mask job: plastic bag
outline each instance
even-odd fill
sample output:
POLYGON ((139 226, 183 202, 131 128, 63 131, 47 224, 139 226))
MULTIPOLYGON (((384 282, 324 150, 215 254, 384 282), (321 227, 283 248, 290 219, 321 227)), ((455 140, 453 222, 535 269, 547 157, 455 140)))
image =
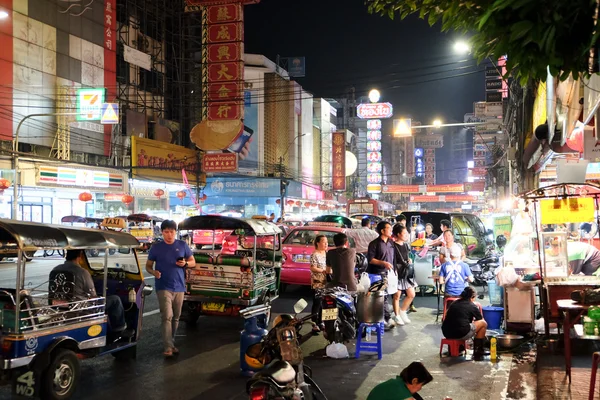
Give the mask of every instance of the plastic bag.
POLYGON ((357 290, 356 291, 360 293, 361 292, 367 292, 368 288, 365 288, 362 284, 358 283, 356 286, 357 290))
POLYGON ((345 345, 341 343, 332 343, 326 347, 326 354, 328 357, 337 359, 344 358, 348 358, 349 354, 347 349, 345 345))
POLYGON ((518 281, 519 277, 514 268, 505 266, 505 267, 498 269, 496 276, 496 281, 498 285, 504 287, 508 286, 512 286, 518 281))
POLYGON ((391 294, 389 295, 395 294, 398 290, 398 277, 395 272, 396 271, 390 270, 388 270, 387 289, 387 294, 391 294))
POLYGON ((366 272, 363 272, 361 275, 359 282, 364 288, 368 288, 371 286, 371 282, 369 276, 366 272))

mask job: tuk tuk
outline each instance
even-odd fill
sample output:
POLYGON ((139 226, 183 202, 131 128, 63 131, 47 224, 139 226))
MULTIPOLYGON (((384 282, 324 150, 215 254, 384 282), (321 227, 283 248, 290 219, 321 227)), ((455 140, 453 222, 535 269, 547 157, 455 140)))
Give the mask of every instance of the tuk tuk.
POLYGON ((269 303, 279 296, 279 285, 281 269, 281 256, 280 229, 274 224, 263 220, 215 216, 193 216, 179 223, 180 238, 186 231, 209 230, 213 232, 212 246, 204 246, 200 249, 193 249, 196 267, 186 269, 186 291, 181 319, 194 326, 200 314, 238 316, 241 309, 250 306, 269 303), (232 232, 219 243, 216 239, 218 231, 227 231, 232 232))
POLYGON ((132 214, 127 217, 127 220, 130 224, 129 233, 137 239, 142 244, 141 251, 148 251, 152 244, 156 239, 153 227, 153 223, 158 223, 163 221, 163 219, 158 217, 152 216, 145 214, 132 214))
POLYGON ((137 341, 140 336, 145 298, 152 292, 152 287, 145 285, 135 250, 140 243, 130 234, 115 231, 41 224, 29 222, 0 219, 0 253, 18 252, 15 285, 0 286, 0 383, 6 384, 12 381, 12 393, 20 397, 50 399, 69 399, 75 391, 80 373, 80 360, 106 354, 112 354, 117 358, 135 358, 137 341), (26 252, 46 249, 77 250, 103 249, 104 258, 92 260, 85 257, 80 266, 90 272, 98 294, 96 298, 78 300, 73 297, 75 283, 72 274, 48 270, 48 279, 33 288, 31 283, 39 274, 39 268, 29 276, 25 256, 26 252), (123 303, 127 325, 134 333, 130 338, 118 338, 111 332, 105 310, 107 295, 118 295, 123 303), (114 255, 110 255, 109 249, 117 250, 114 255))

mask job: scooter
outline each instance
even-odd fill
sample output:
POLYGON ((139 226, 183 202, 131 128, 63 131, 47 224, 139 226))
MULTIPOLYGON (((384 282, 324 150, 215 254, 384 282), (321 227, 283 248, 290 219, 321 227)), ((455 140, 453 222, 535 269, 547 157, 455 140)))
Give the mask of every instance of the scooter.
POLYGON ((341 343, 346 342, 356 337, 357 324, 356 315, 356 310, 353 297, 345 288, 335 287, 320 291, 319 298, 321 302, 322 314, 322 321, 325 327, 324 336, 330 343, 336 342, 341 343))
MULTIPOLYGON (((310 400, 327 399, 323 392, 312 378, 312 372, 308 366, 304 365, 302 352, 300 344, 311 335, 300 335, 300 330, 306 321, 311 320, 312 314, 300 319, 284 314, 277 318, 273 327, 260 343, 250 346, 246 352, 247 356, 260 360, 264 365, 275 361, 265 369, 256 373, 246 384, 246 389, 250 400, 267 400, 271 399, 292 400, 310 400)), ((296 315, 306 308, 307 302, 301 298, 293 307, 296 315)))

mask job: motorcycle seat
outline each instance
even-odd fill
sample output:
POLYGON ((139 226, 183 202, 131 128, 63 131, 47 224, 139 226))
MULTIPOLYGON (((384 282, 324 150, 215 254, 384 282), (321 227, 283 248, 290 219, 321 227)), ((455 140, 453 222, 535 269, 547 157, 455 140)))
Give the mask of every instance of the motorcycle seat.
POLYGON ((257 372, 253 377, 254 380, 258 379, 262 377, 268 378, 272 378, 277 384, 282 385, 287 385, 295 380, 296 372, 292 365, 285 361, 277 361, 259 372, 257 372))
POLYGON ((478 264, 479 260, 471 259, 467 259, 463 261, 468 265, 471 266, 478 264))

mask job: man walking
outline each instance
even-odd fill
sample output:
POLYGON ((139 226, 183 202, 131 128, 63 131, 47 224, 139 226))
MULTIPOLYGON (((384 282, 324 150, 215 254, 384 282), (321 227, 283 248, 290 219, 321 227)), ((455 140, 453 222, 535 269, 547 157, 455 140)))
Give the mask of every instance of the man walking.
POLYGON ((182 307, 185 289, 185 267, 195 267, 195 260, 189 247, 184 241, 175 239, 177 226, 173 220, 165 220, 161 226, 163 241, 155 243, 150 249, 145 269, 156 278, 155 282, 162 322, 162 334, 164 346, 164 356, 169 357, 179 352, 174 343, 174 339, 177 329, 182 307))
MULTIPOLYGON (((392 232, 392 228, 389 222, 385 221, 378 222, 376 230, 380 236, 369 243, 367 257, 369 264, 367 271, 372 283, 376 282, 383 279, 387 279, 387 275, 388 271, 393 270, 394 260, 394 245, 391 239, 392 232)), ((394 327, 395 323, 391 318, 391 314, 388 306, 387 291, 384 300, 384 309, 385 329, 390 329, 394 327)))

